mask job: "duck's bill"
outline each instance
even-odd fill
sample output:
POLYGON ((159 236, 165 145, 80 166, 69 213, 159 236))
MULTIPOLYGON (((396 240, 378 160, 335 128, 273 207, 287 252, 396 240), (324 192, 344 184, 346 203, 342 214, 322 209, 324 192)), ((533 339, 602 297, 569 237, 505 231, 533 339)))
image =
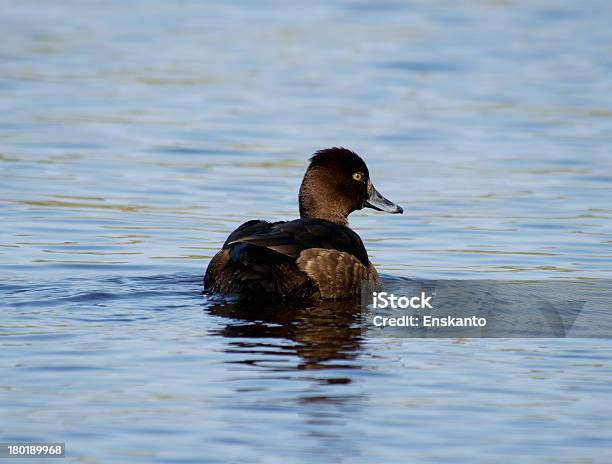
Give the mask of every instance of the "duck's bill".
POLYGON ((366 201, 364 206, 370 208, 380 211, 387 212, 393 214, 403 214, 403 208, 387 199, 378 192, 371 183, 368 186, 369 197, 366 201))

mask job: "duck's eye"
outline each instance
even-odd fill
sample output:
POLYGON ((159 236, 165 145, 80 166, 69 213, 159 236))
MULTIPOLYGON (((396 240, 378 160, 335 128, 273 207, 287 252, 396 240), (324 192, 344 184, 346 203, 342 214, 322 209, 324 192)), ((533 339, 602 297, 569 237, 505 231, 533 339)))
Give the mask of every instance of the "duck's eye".
POLYGON ((355 172, 357 173, 353 173, 352 178, 356 181, 362 181, 363 177, 363 173, 359 172, 355 172))

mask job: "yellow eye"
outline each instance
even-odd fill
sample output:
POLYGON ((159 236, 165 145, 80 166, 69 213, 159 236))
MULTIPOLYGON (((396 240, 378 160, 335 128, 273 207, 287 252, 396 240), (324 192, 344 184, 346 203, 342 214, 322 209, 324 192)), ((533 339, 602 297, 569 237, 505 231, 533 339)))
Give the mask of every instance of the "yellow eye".
POLYGON ((352 177, 355 181, 361 181, 363 178, 363 173, 359 172, 357 172, 353 174, 352 177))

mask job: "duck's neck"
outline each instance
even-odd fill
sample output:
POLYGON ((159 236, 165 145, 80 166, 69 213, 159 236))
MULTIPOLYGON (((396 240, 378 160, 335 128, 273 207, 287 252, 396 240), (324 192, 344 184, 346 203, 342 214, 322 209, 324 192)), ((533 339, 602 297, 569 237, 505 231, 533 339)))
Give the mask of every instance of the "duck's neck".
POLYGON ((348 214, 351 212, 339 202, 337 196, 325 186, 328 184, 322 182, 318 182, 307 174, 300 187, 299 198, 300 217, 303 219, 320 219, 329 221, 344 226, 348 226, 348 214))
POLYGON ((300 207, 300 217, 303 219, 320 219, 332 222, 344 226, 348 226, 348 220, 346 216, 338 212, 334 212, 320 209, 319 210, 315 209, 313 210, 300 207))

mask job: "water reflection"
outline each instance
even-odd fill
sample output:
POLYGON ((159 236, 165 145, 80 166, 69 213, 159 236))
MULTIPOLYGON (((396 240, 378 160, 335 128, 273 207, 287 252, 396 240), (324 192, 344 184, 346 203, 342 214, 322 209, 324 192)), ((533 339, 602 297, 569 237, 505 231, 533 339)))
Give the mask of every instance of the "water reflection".
POLYGON ((226 364, 230 370, 236 371, 236 365, 257 366, 256 371, 239 378, 239 388, 234 387, 230 397, 239 397, 249 407, 268 411, 272 408, 299 412, 298 416, 300 440, 308 444, 304 451, 307 455, 333 457, 337 460, 359 454, 347 424, 359 416, 368 400, 367 396, 351 386, 356 379, 355 372, 362 367, 358 359, 362 346, 360 300, 356 298, 339 301, 300 302, 290 303, 235 302, 215 301, 205 309, 210 315, 223 317, 225 324, 211 333, 228 339, 221 349, 232 358, 226 364), (288 388, 296 392, 288 398, 282 392, 288 388), (262 373, 267 382, 262 385, 262 373), (247 383, 246 391, 242 384, 247 383), (271 371, 274 375, 266 376, 271 371))
MULTIPOLYGON (((270 356, 272 354, 284 356, 298 356, 299 360, 295 368, 300 370, 358 368, 354 361, 360 350, 362 341, 360 303, 359 298, 336 301, 282 303, 244 302, 237 301, 214 302, 206 309, 213 315, 227 318, 227 325, 212 333, 233 339, 227 345, 228 352, 238 350, 245 355, 244 364, 257 364, 252 355, 270 356), (279 343, 271 344, 270 339, 278 339, 279 343), (262 338, 267 340, 259 342, 262 338)), ((329 383, 349 383, 351 379, 345 378, 329 379, 329 383)))

